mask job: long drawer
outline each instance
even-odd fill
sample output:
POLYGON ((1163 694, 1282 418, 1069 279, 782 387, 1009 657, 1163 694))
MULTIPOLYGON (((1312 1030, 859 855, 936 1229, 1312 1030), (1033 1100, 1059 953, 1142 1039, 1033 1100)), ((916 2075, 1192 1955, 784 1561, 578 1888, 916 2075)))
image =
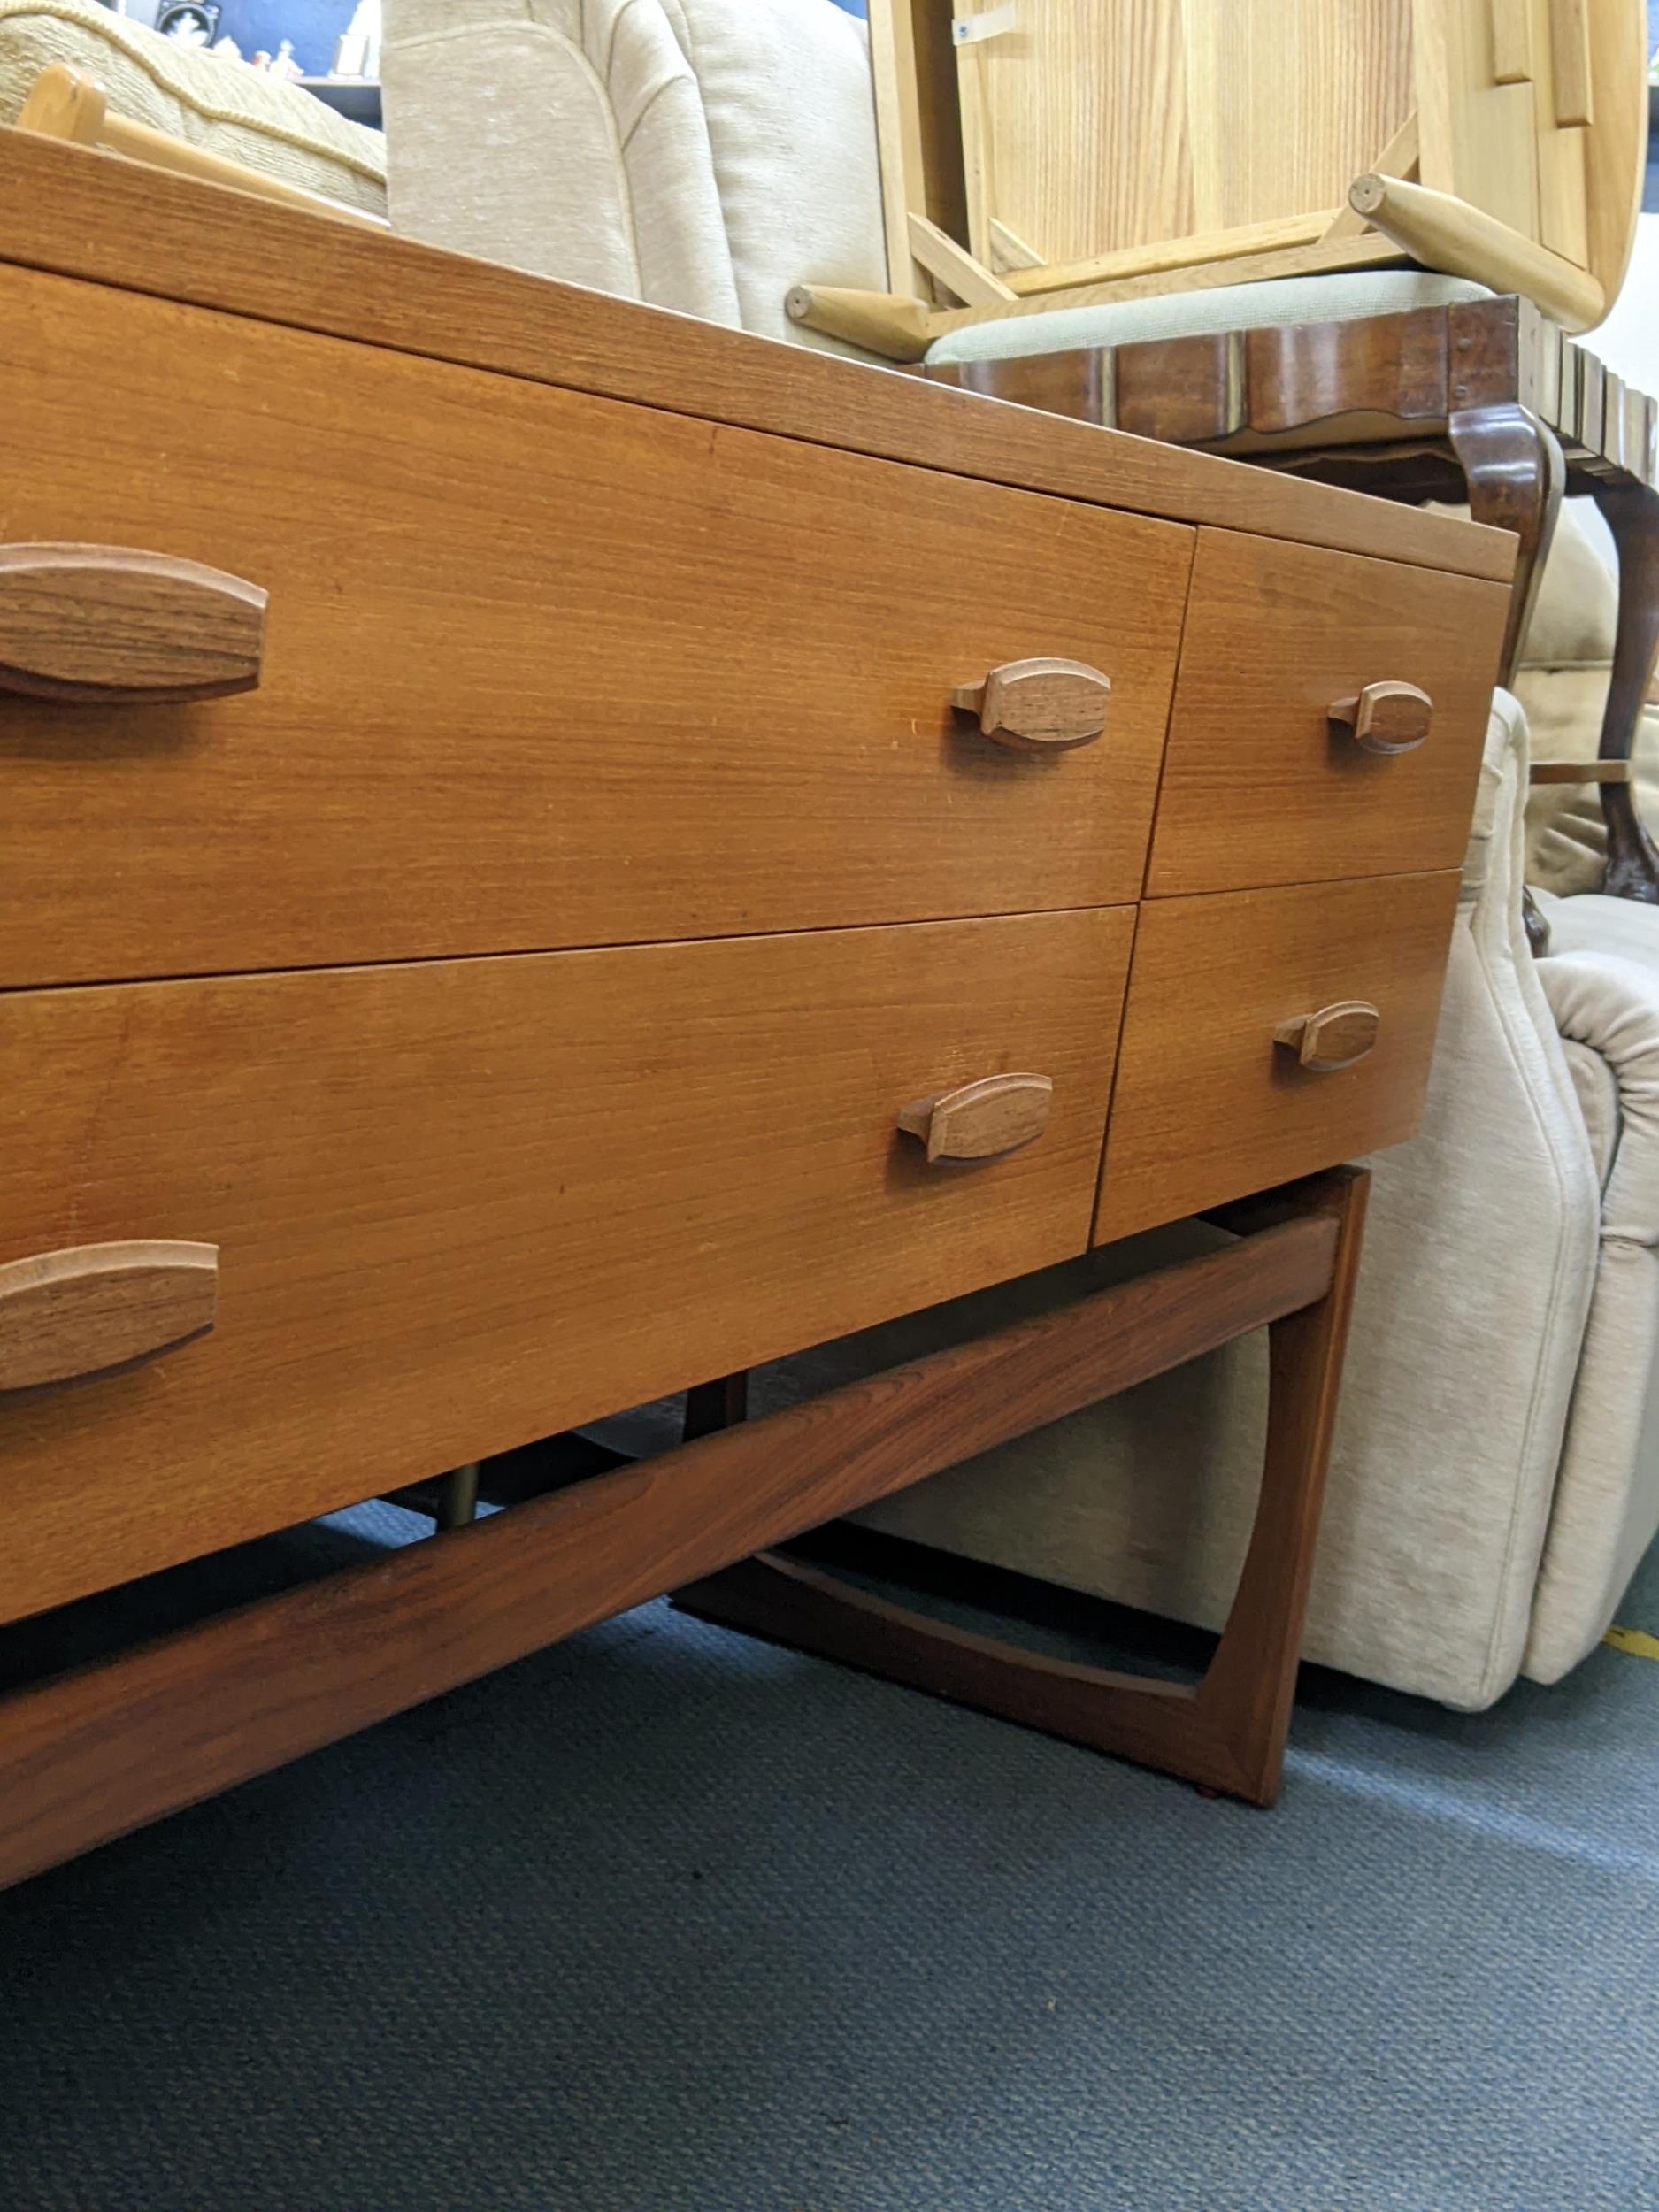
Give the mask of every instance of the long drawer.
POLYGON ((1200 535, 1147 887, 1152 897, 1458 866, 1463 859, 1509 595, 1506 587, 1369 558, 1205 529, 1200 535))
POLYGON ((717 1374, 1086 1249, 1134 918, 1119 910, 589 952, 13 994, 0 998, 0 1148, 8 1176, 0 1263, 0 1618, 15 1617, 717 1374), (143 1340, 188 1337, 210 1310, 217 1266, 217 1325, 145 1358, 143 1340))
POLYGON ((1108 1241, 1400 1141, 1416 1131, 1429 1071, 1460 876, 1456 871, 1148 902, 1141 912, 1094 1239, 1108 1241))
POLYGON ((0 549, 82 543, 116 549, 117 574, 0 573, 0 665, 31 651, 77 665, 57 631, 81 623, 81 661, 97 678, 77 701, 0 694, 0 985, 116 979, 664 940, 1106 904, 1136 898, 1142 880, 1194 534, 1188 528, 738 430, 8 267, 0 270, 0 549), (254 651, 248 604, 174 572, 184 560, 268 594, 257 688, 210 699, 108 702, 142 615, 144 680, 236 672, 254 651), (993 726, 952 701, 1002 668, 1057 658, 1081 666, 1056 707, 1041 677, 993 726), (162 556, 152 603, 134 611, 131 555, 162 556), (1050 743, 1087 732, 1091 679, 1105 733, 1094 742, 1050 743), (226 651, 191 659, 204 633, 226 651))

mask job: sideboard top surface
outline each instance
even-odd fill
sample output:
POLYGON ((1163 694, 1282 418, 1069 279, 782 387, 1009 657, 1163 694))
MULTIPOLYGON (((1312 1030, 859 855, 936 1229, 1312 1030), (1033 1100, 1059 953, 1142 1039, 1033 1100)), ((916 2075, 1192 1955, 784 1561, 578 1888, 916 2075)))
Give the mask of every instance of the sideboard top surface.
POLYGON ((221 190, 107 155, 0 129, 0 260, 263 320, 833 447, 1183 522, 1207 523, 1502 581, 1513 571, 1514 541, 1509 534, 951 390, 893 370, 866 366, 221 190))

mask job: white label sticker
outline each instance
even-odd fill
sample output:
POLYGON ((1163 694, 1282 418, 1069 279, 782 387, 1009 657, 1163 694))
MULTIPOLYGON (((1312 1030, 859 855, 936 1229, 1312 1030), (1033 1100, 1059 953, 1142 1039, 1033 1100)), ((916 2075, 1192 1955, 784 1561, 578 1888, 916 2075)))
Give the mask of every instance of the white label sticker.
POLYGON ((1017 0, 1003 0, 1003 4, 970 18, 958 19, 953 25, 954 43, 959 45, 979 42, 1014 30, 1017 21, 1017 0))

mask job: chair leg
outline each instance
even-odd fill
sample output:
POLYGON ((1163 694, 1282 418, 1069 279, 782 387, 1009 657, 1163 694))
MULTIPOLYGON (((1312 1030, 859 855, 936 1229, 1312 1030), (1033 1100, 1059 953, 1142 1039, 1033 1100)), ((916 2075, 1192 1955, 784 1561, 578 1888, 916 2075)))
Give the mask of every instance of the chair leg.
POLYGON ((1305 1209, 1335 1216, 1339 1236, 1330 1284, 1318 1302, 1270 1325, 1270 1411, 1262 1488, 1250 1545, 1229 1617, 1207 1672, 1195 1687, 1044 1658, 995 1639, 971 1633, 860 1591, 833 1574, 775 1553, 764 1553, 677 1592, 675 1603, 699 1617, 772 1639, 1102 1751, 1116 1754, 1266 1807, 1278 1797, 1370 1179, 1363 1171, 1344 1169, 1305 1186, 1305 1209))

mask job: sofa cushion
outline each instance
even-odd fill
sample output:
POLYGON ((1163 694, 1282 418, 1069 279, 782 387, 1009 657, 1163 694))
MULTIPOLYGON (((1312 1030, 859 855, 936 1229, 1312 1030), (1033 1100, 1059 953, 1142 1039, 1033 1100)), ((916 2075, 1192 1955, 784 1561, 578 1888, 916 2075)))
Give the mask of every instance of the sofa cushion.
POLYGON ((958 363, 1159 340, 1244 328, 1348 319, 1492 297, 1488 289, 1467 280, 1419 271, 1388 268, 1236 285, 1010 316, 960 326, 936 340, 926 356, 929 363, 958 363))
POLYGON ((886 272, 872 87, 864 27, 827 0, 386 0, 385 74, 395 227, 428 241, 543 274, 826 349, 856 351, 787 321, 784 295, 800 280, 882 288, 886 272))
POLYGON ((740 311, 700 96, 677 21, 657 0, 386 0, 382 68, 391 157, 391 212, 394 227, 430 242, 555 278, 735 326, 740 311))
POLYGON ((1659 1528, 1659 1389, 1654 1354, 1659 1340, 1659 909, 1628 900, 1587 895, 1548 903, 1555 953, 1538 963, 1538 973, 1564 1042, 1599 1061, 1617 1087, 1617 1141, 1604 1187, 1599 1266, 1540 1568, 1525 1663, 1534 1678, 1553 1681, 1584 1656, 1603 1632, 1633 1571, 1659 1528))
POLYGON ((385 212, 385 144, 380 134, 347 121, 301 87, 170 41, 114 15, 93 0, 0 0, 0 123, 14 123, 36 80, 47 67, 65 63, 96 79, 108 93, 113 112, 282 180, 375 215, 385 212))
POLYGON ((683 16, 690 57, 700 89, 744 328, 767 336, 809 343, 820 337, 789 321, 783 307, 787 290, 800 282, 882 290, 887 280, 872 76, 865 27, 827 0, 672 0, 683 16))

